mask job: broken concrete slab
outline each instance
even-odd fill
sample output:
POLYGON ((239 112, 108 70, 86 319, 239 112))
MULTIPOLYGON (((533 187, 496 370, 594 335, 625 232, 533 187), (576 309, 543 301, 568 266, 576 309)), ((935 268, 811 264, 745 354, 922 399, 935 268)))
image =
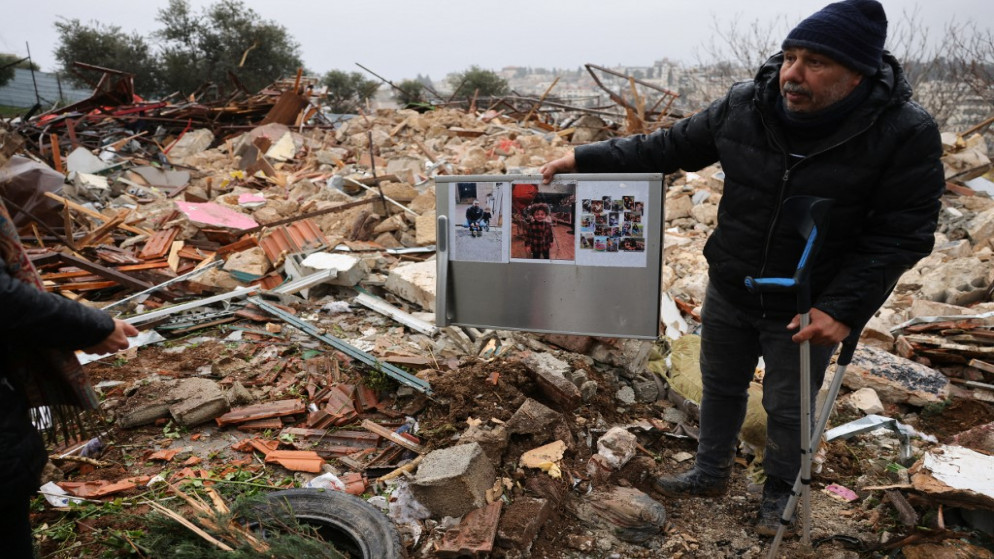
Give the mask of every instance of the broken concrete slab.
POLYGON ((846 401, 856 409, 867 415, 874 414, 882 414, 884 411, 884 407, 878 395, 874 389, 867 387, 863 387, 851 393, 846 397, 846 401))
POLYGON ((66 171, 70 173, 74 172, 79 173, 93 174, 102 172, 111 166, 89 150, 81 146, 76 148, 66 156, 66 171))
POLYGON ((492 463, 497 464, 501 463, 503 454, 508 444, 510 434, 505 426, 501 425, 497 425, 490 429, 486 429, 480 425, 472 425, 460 436, 459 440, 461 444, 478 443, 492 463))
POLYGON ((988 268, 978 257, 970 257, 953 260, 945 263, 922 275, 922 293, 928 299, 953 305, 964 306, 983 299, 988 283, 987 277, 988 268))
POLYGON ((916 317, 934 317, 949 316, 966 315, 972 312, 970 308, 962 306, 938 302, 924 299, 916 299, 912 302, 908 311, 911 316, 916 317))
POLYGON ((582 395, 579 389, 569 378, 571 371, 569 364, 547 353, 531 352, 522 359, 523 364, 527 367, 545 396, 552 400, 562 411, 572 411, 582 403, 582 395))
POLYGON ((592 348, 595 342, 594 338, 588 336, 564 334, 542 334, 538 337, 543 341, 574 353, 585 354, 592 348))
POLYGON ((372 231, 374 235, 379 235, 383 233, 387 233, 399 231, 405 231, 410 228, 404 214, 395 214, 376 225, 372 231))
MULTIPOLYGON (((398 202, 405 203, 409 203, 419 196, 420 192, 415 188, 409 184, 400 182, 386 181, 380 183, 379 188, 382 192, 384 196, 398 202)), ((388 168, 387 174, 394 174, 388 168)))
POLYGON ((434 186, 428 186, 408 205, 409 209, 421 215, 429 212, 433 213, 436 207, 436 198, 434 186))
POLYGON ((190 427, 209 421, 225 413, 229 405, 220 386, 212 380, 194 377, 177 380, 172 378, 141 384, 129 400, 129 411, 117 418, 116 425, 122 428, 132 428, 150 424, 160 419, 172 417, 178 424, 190 427))
POLYGON ((933 254, 941 254, 948 258, 954 259, 967 257, 973 255, 973 250, 971 242, 966 239, 961 239, 956 241, 949 241, 936 245, 933 250, 933 254))
POLYGON ((190 171, 186 170, 170 169, 164 169, 147 165, 134 167, 132 170, 143 178, 149 185, 153 186, 171 188, 180 187, 189 183, 190 179, 190 171))
POLYGON ((975 246, 982 246, 983 243, 988 242, 994 237, 994 206, 977 214, 971 221, 968 226, 968 233, 975 246))
POLYGON ((515 412, 507 423, 507 431, 512 435, 531 435, 536 443, 541 443, 555 439, 560 439, 565 441, 567 445, 571 447, 573 443, 573 438, 562 414, 529 397, 515 412))
POLYGON ((192 427, 209 421, 229 411, 229 404, 220 385, 212 380, 200 378, 181 379, 171 395, 178 400, 175 404, 170 405, 168 409, 176 423, 185 427, 192 427))
POLYGON ((609 466, 617 470, 624 466, 635 455, 637 448, 637 437, 622 427, 613 427, 597 440, 598 455, 601 455, 609 466))
POLYGON ((475 509, 486 505, 486 492, 493 487, 496 476, 494 467, 478 443, 458 445, 433 451, 425 456, 418 468, 416 476, 411 485, 411 490, 419 502, 432 512, 433 517, 438 518, 445 516, 459 517, 475 509))
POLYGON ((302 266, 315 270, 328 270, 333 269, 337 271, 336 277, 325 282, 332 285, 351 286, 356 285, 365 278, 369 271, 365 261, 357 257, 345 254, 318 252, 309 255, 300 262, 302 266))
POLYGON ((435 293, 436 263, 434 259, 422 262, 398 266, 390 270, 384 286, 385 289, 406 300, 415 303, 427 310, 435 310, 435 293))
POLYGON ((207 129, 197 129, 188 131, 181 136, 168 150, 168 155, 171 160, 176 161, 181 160, 204 151, 210 147, 214 141, 215 137, 213 133, 207 129))
POLYGON ((691 209, 693 208, 693 202, 690 195, 680 192, 679 195, 672 196, 668 194, 666 198, 664 220, 670 222, 676 219, 685 218, 690 216, 691 209))
POLYGON ((253 281, 265 275, 271 268, 271 264, 264 251, 261 247, 253 247, 253 248, 230 255, 223 266, 223 270, 227 272, 237 279, 246 282, 253 281))
POLYGON ((860 342, 868 345, 872 345, 886 351, 890 350, 894 347, 895 337, 890 331, 890 325, 885 323, 875 315, 864 327, 860 338, 860 342))
POLYGON ((589 354, 594 360, 622 368, 623 374, 628 378, 634 378, 645 371, 653 344, 646 340, 618 339, 609 339, 597 338, 598 343, 589 354))
POLYGON ((135 407, 125 414, 120 416, 115 422, 117 426, 126 429, 152 424, 159 419, 170 417, 169 409, 171 404, 160 402, 148 403, 150 404, 135 407))
POLYGON ((435 244, 437 240, 437 224, 436 213, 433 211, 427 211, 415 219, 415 239, 417 246, 426 246, 435 244))
POLYGON ((386 173, 395 175, 409 183, 413 184, 416 180, 417 176, 424 172, 424 161, 418 158, 401 156, 392 158, 387 162, 386 169, 386 173))
MULTIPOLYGON (((872 347, 859 346, 845 374, 843 382, 848 388, 855 390, 866 387, 873 388, 884 402, 905 403, 917 406, 941 402, 949 396, 949 379, 937 370, 872 347)), ((827 378, 834 374, 834 367, 825 374, 827 378)))

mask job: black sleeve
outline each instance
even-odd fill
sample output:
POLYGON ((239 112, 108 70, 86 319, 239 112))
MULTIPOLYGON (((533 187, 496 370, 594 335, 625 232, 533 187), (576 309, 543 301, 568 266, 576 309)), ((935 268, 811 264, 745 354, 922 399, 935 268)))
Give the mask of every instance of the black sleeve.
POLYGON ((44 292, 9 275, 5 266, 0 260, 0 331, 8 345, 25 345, 41 347, 58 347, 70 349, 80 349, 94 345, 105 339, 114 329, 114 322, 108 314, 52 293, 44 292))
POLYGON ((813 303, 818 309, 851 326, 865 324, 885 301, 902 274, 931 252, 945 183, 941 160, 942 148, 938 129, 930 117, 924 115, 918 125, 914 127, 882 174, 884 178, 870 199, 872 208, 866 220, 866 227, 857 245, 829 285, 813 303))
POLYGON ((615 172, 635 173, 640 172, 653 172, 670 173, 680 170, 695 171, 719 161, 715 140, 716 129, 728 108, 729 96, 715 102, 708 108, 678 122, 669 129, 659 129, 649 134, 642 134, 613 139, 577 147, 574 151, 577 173, 615 172))

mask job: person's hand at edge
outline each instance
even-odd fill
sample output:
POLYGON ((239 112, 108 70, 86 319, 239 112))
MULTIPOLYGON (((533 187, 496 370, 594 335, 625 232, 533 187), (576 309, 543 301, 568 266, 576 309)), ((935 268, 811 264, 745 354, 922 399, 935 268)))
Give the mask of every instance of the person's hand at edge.
MULTIPOLYGON (((849 335, 851 328, 845 324, 836 320, 831 316, 813 307, 810 311, 810 324, 792 336, 792 341, 798 343, 809 341, 816 345, 830 346, 840 343, 849 335)), ((800 315, 795 315, 787 326, 790 331, 800 327, 800 315)))
POLYGON ((138 329, 129 323, 119 319, 114 319, 114 329, 104 340, 97 344, 88 348, 83 348, 85 352, 98 355, 101 354, 112 353, 126 349, 130 346, 127 337, 139 335, 138 329))
POLYGON ((545 163, 539 170, 543 177, 543 184, 550 183, 554 175, 558 174, 576 172, 576 162, 574 152, 571 151, 562 157, 545 163))

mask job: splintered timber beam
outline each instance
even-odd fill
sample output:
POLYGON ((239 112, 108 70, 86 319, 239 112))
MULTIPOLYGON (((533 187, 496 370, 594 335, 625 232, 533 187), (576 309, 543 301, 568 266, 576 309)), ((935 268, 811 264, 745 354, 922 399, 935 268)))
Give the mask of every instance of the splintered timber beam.
POLYGON ((305 322, 256 296, 252 296, 247 299, 267 312, 281 319, 291 325, 369 366, 384 373, 400 383, 431 396, 432 391, 429 383, 390 364, 380 361, 369 354, 358 349, 335 337, 322 333, 312 325, 305 322))
POLYGON ((557 76, 550 86, 544 92, 539 99, 533 106, 521 122, 526 125, 531 118, 534 114, 536 110, 540 107, 554 87, 556 86, 560 78, 561 77, 557 76))
POLYGON ((65 263, 82 269, 132 289, 146 289, 152 286, 151 284, 115 270, 72 255, 61 253, 54 253, 32 260, 37 265, 41 265, 53 261, 61 261, 65 263))
MULTIPOLYGON (((65 198, 59 196, 51 192, 44 192, 45 196, 63 204, 67 210, 72 209, 93 218, 106 222, 112 218, 90 209, 65 198)), ((142 229, 124 223, 117 225, 120 229, 137 234, 150 236, 154 233, 150 231, 142 229)))

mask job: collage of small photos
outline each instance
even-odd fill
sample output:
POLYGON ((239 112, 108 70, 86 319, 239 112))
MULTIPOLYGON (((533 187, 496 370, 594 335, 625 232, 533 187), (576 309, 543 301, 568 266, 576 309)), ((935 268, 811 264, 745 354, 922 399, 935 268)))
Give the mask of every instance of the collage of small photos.
POLYGON ((622 196, 618 198, 604 196, 600 198, 581 198, 579 226, 579 249, 597 252, 645 252, 645 239, 643 218, 644 214, 644 202, 636 200, 636 196, 622 196))

